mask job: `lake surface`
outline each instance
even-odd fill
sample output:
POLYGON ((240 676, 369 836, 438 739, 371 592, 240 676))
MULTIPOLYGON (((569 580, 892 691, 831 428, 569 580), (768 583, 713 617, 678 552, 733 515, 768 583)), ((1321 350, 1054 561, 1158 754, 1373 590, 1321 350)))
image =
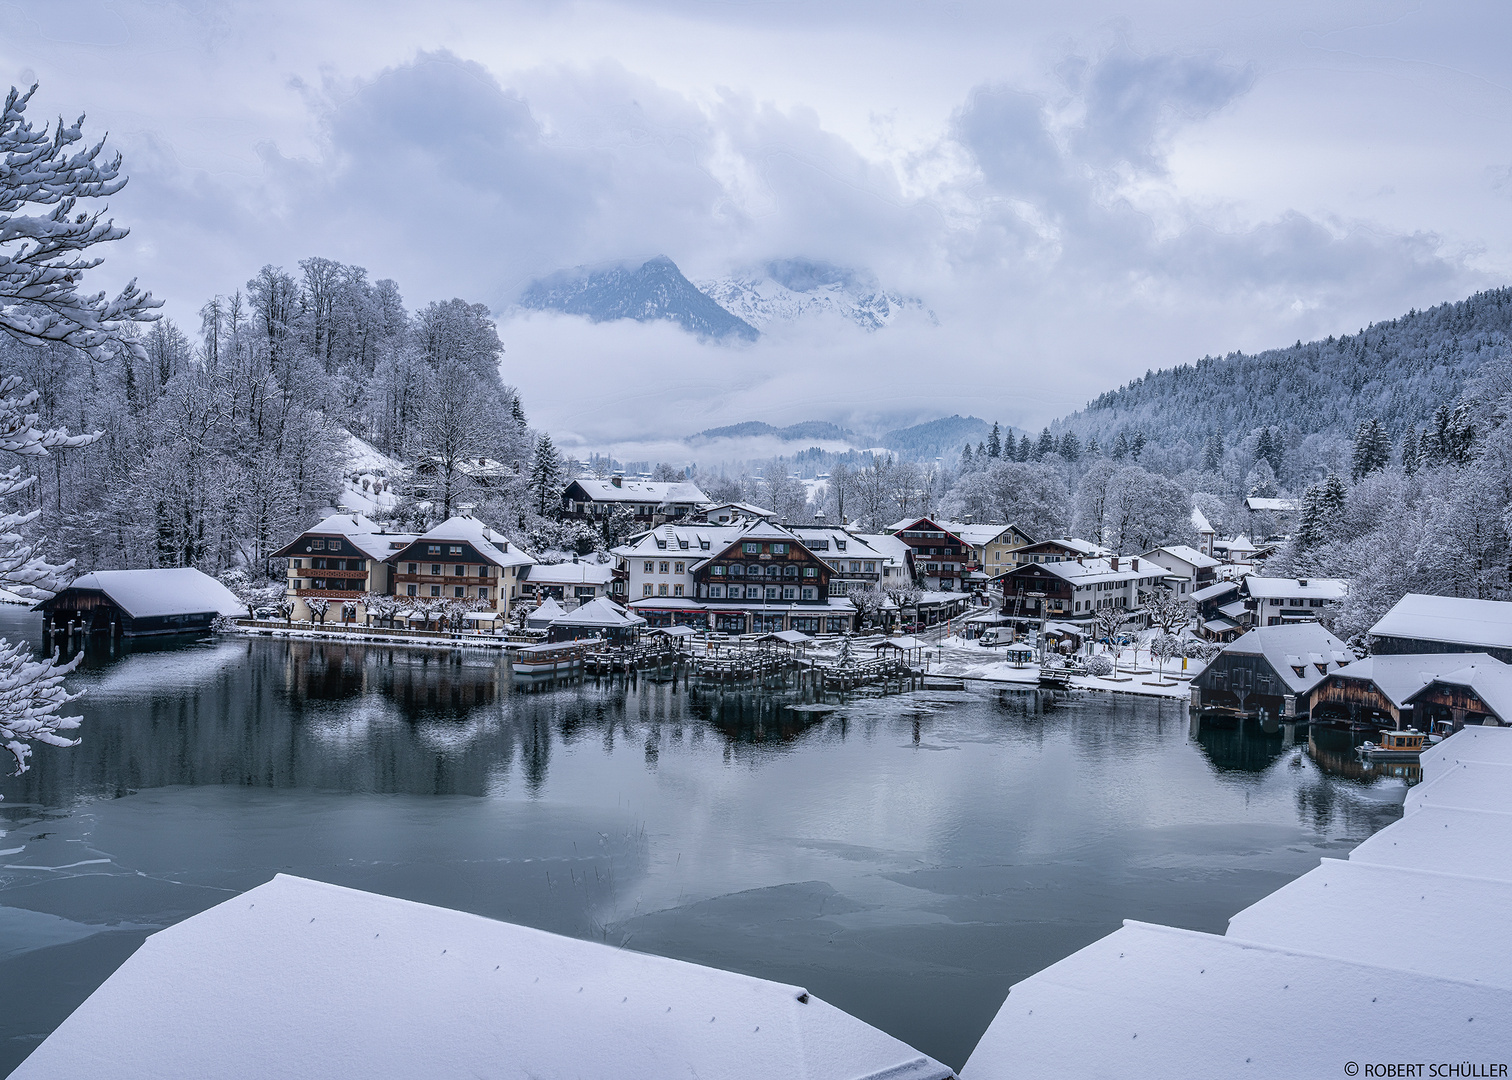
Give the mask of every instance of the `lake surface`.
MULTIPOLYGON (((531 692, 512 690, 505 660, 496 654, 226 638, 93 658, 77 677, 85 743, 73 749, 38 748, 31 773, 0 779, 0 987, 0 1076, 8 1072, 153 931, 287 872, 798 984, 959 1069, 1012 984, 1135 918, 1222 933, 1231 914, 1400 817, 1400 808, 1369 780, 1328 774, 1276 732, 1205 729, 1193 740, 1184 704, 1102 694, 932 692, 857 700, 814 724, 794 722, 781 693, 724 693, 653 681, 585 683, 531 692)), ((0 632, 35 638, 40 627, 28 613, 1 610, 0 632)))

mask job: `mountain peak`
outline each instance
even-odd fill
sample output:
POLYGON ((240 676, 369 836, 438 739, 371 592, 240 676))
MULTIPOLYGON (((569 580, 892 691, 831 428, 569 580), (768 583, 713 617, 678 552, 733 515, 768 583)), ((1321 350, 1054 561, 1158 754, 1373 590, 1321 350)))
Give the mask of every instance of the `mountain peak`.
POLYGON ((698 287, 723 307, 759 328, 775 321, 788 321, 815 315, 838 315, 869 331, 884 328, 905 311, 917 311, 934 320, 921 300, 882 290, 874 276, 864 271, 806 258, 774 259, 759 269, 747 271, 728 278, 698 282, 698 287))
POLYGON ((725 309, 691 283, 668 256, 659 255, 637 266, 630 263, 601 268, 580 267, 555 273, 532 283, 521 295, 520 306, 535 310, 553 310, 586 317, 595 322, 629 319, 642 322, 668 320, 699 336, 720 340, 732 337, 752 341, 760 335, 756 328, 725 309))

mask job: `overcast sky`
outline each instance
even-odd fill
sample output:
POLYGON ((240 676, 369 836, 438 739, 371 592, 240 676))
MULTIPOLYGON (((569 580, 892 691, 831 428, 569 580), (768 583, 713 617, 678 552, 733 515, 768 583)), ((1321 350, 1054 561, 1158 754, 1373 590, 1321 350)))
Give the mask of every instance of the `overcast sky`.
POLYGON ((134 232, 111 252, 100 284, 135 274, 188 330, 208 296, 237 289, 261 266, 322 254, 397 280, 410 307, 455 296, 486 303, 498 313, 507 380, 521 387, 532 423, 583 449, 741 420, 895 422, 964 412, 1035 428, 1150 367, 1341 332, 1507 281, 1512 267, 1512 19, 1505 4, 1101 3, 908 2, 418 3, 38 2, 0 3, 0 60, 11 83, 41 82, 33 115, 88 113, 87 131, 109 131, 133 178, 112 209, 134 232), (779 330, 751 347, 704 345, 673 328, 512 313, 509 305, 530 278, 562 267, 666 253, 694 278, 798 255, 870 270, 887 287, 921 297, 938 316, 873 333, 822 324, 779 330))

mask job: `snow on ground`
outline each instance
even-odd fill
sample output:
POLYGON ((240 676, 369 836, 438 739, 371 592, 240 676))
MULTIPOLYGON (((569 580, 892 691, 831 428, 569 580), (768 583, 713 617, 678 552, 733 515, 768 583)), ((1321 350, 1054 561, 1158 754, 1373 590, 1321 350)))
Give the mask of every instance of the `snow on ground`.
POLYGON ((343 478, 343 488, 339 500, 341 508, 373 517, 386 517, 397 501, 391 485, 395 478, 404 471, 403 463, 384 454, 362 439, 347 433, 347 465, 343 478))

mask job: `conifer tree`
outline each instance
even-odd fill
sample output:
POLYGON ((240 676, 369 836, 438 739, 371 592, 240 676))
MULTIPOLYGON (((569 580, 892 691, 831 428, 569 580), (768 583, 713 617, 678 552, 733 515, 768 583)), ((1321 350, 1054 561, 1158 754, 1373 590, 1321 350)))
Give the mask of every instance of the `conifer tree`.
POLYGON ((530 473, 529 482, 535 513, 542 518, 555 518, 559 516, 562 485, 562 472, 560 459, 548 434, 543 433, 538 442, 530 473))
POLYGON ((1076 463, 1083 456, 1080 441, 1074 432, 1067 431, 1062 438, 1058 449, 1061 456, 1069 463, 1076 463))
POLYGON ((1141 431, 1136 431, 1129 443, 1129 455, 1132 460, 1137 462, 1146 445, 1146 435, 1141 431))
POLYGON ((1034 457, 1037 461, 1054 452, 1055 443, 1048 427, 1044 427, 1034 448, 1034 457))
POLYGON ((1211 472, 1218 472, 1221 467, 1223 459, 1223 444, 1220 436, 1215 434, 1209 436, 1204 444, 1202 454, 1202 466, 1204 471, 1211 472))
POLYGON ((986 444, 987 456, 992 459, 996 459, 1001 456, 1002 442, 999 424, 995 421, 988 436, 986 444))
POLYGON ((1129 441, 1125 433, 1120 431, 1115 440, 1111 454, 1112 459, 1116 461, 1123 461, 1129 456, 1129 441))
POLYGON ((1372 418, 1361 422, 1357 429, 1351 460, 1351 478, 1357 483, 1361 478, 1387 466, 1390 459, 1390 443, 1388 435, 1378 419, 1372 418))

